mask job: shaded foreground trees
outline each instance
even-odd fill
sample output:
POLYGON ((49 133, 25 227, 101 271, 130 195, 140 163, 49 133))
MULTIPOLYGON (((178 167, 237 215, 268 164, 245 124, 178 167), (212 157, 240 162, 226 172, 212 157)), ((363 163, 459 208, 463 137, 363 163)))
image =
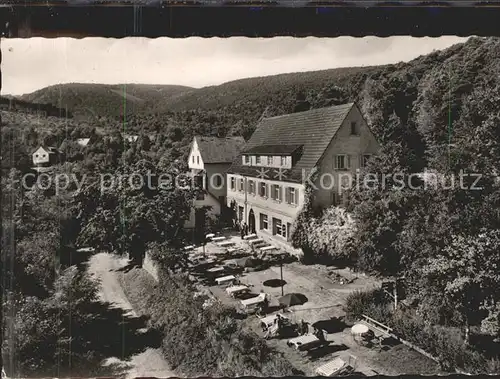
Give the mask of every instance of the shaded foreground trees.
POLYGON ((189 216, 194 192, 188 179, 181 170, 174 166, 167 166, 165 173, 148 161, 142 160, 131 166, 121 166, 117 172, 110 174, 105 184, 102 176, 88 185, 75 198, 79 211, 78 218, 82 224, 82 230, 79 236, 79 242, 102 250, 114 251, 121 254, 128 253, 136 263, 140 263, 149 243, 164 243, 178 245, 182 227, 189 216), (161 182, 161 178, 168 178, 167 182, 161 182))
POLYGON ((85 373, 85 368, 97 364, 102 357, 88 345, 92 338, 89 334, 78 333, 77 328, 87 324, 91 315, 89 311, 96 300, 97 286, 88 276, 74 268, 64 269, 59 262, 60 255, 69 253, 74 234, 65 232, 65 227, 71 224, 72 214, 69 200, 63 196, 56 198, 36 189, 26 193, 20 187, 14 171, 8 178, 2 178, 2 203, 11 205, 2 209, 2 293, 3 297, 2 350, 6 372, 10 376, 29 376, 36 375, 55 376, 85 373))

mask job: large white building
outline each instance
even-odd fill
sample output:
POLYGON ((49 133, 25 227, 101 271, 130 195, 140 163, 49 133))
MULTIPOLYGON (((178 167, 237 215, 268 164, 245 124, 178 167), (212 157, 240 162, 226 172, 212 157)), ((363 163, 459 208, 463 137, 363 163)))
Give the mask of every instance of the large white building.
POLYGON ((292 224, 304 204, 305 194, 305 183, 315 167, 318 171, 318 176, 313 183, 316 188, 313 193, 313 206, 322 208, 340 204, 343 193, 340 183, 355 175, 357 169, 363 167, 367 159, 379 151, 379 145, 356 104, 350 103, 263 119, 259 124, 244 149, 234 160, 227 173, 227 204, 235 206, 238 219, 247 223, 251 231, 255 231, 260 237, 268 240, 278 247, 295 254, 301 253, 291 247, 290 238, 292 224))

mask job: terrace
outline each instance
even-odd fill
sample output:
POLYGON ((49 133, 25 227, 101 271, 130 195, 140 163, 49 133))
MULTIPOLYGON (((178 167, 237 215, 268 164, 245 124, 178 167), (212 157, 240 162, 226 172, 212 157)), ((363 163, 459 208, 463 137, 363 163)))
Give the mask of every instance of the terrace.
MULTIPOLYGON (((193 274, 193 278, 198 284, 200 290, 208 291, 221 302, 235 307, 248 315, 243 321, 246 328, 264 337, 260 320, 247 306, 250 299, 267 294, 269 306, 268 317, 280 312, 293 324, 298 324, 303 320, 309 324, 323 330, 326 337, 326 344, 310 349, 294 349, 289 346, 289 338, 273 338, 266 342, 283 353, 287 359, 308 375, 314 375, 319 366, 326 365, 337 357, 352 362, 352 356, 356 357, 356 371, 368 375, 396 375, 403 370, 408 373, 419 374, 431 374, 439 372, 436 363, 405 346, 385 346, 384 350, 363 346, 356 342, 351 333, 351 325, 344 323, 343 305, 348 295, 357 290, 365 290, 380 286, 379 281, 369 276, 352 272, 347 268, 341 269, 317 265, 304 265, 285 255, 278 249, 270 249, 254 248, 259 242, 256 236, 249 236, 243 239, 238 235, 228 233, 212 242, 208 242, 204 248, 205 256, 211 263, 200 267, 193 274), (283 308, 279 300, 284 294, 299 294, 305 298, 304 304, 298 304, 283 308), (215 279, 232 275, 235 279, 217 284, 215 279), (221 246, 222 241, 230 243, 221 246)), ((199 256, 203 253, 203 247, 199 246, 190 253, 192 258, 199 256)))

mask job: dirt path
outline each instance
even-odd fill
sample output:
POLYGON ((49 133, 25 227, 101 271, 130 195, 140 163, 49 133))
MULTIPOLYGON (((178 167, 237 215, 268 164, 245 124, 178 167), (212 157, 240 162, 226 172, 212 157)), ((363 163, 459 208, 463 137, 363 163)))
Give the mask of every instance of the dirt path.
MULTIPOLYGON (((126 297, 118 280, 117 271, 127 265, 127 260, 107 253, 100 253, 95 255, 89 260, 88 272, 101 282, 100 298, 102 302, 111 304, 110 307, 124 310, 124 316, 129 317, 133 319, 138 317, 126 297)), ((160 349, 151 347, 146 343, 142 352, 133 355, 128 357, 123 356, 119 357, 110 357, 103 365, 112 365, 120 369, 124 373, 127 378, 142 377, 168 377, 175 376, 175 373, 171 370, 161 353, 160 349)), ((147 332, 147 328, 140 328, 135 331, 139 334, 147 332)))

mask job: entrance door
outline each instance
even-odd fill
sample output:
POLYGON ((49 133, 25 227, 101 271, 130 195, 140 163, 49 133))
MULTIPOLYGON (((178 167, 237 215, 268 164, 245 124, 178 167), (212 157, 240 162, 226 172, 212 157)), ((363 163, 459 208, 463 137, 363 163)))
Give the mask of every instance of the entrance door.
POLYGON ((252 208, 249 213, 248 223, 249 227, 249 232, 251 233, 255 233, 255 216, 252 208))

